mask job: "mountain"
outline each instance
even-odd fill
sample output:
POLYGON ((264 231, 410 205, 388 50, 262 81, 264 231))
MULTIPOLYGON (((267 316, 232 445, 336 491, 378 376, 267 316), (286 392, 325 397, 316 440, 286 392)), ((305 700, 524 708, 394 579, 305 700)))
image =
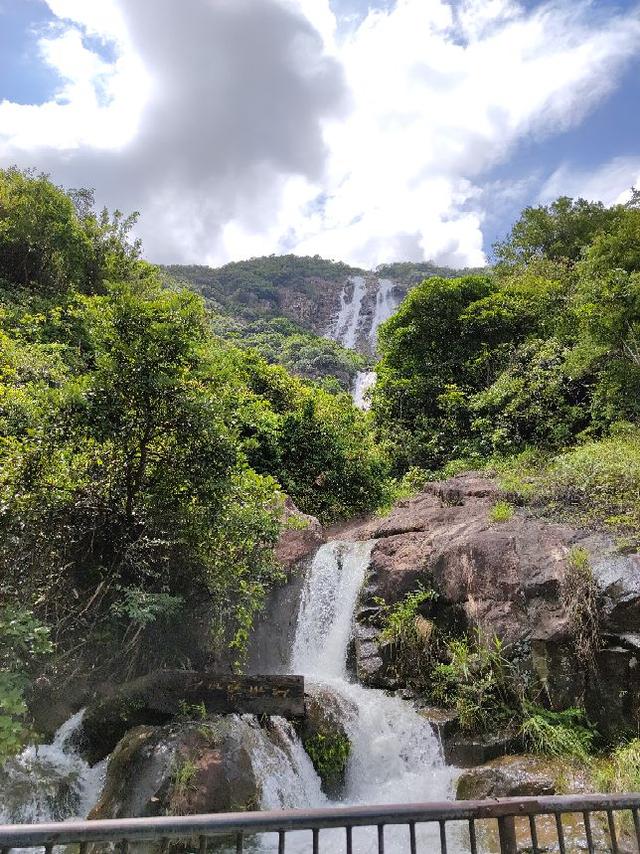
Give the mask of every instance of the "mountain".
POLYGON ((301 330, 339 342, 343 346, 369 357, 375 356, 377 327, 393 313, 409 289, 430 276, 454 277, 468 271, 436 266, 429 262, 417 263, 405 262, 383 265, 372 272, 318 257, 278 256, 274 255, 227 264, 221 267, 171 265, 163 268, 166 276, 178 284, 185 285, 201 293, 214 311, 245 325, 285 317, 301 330))

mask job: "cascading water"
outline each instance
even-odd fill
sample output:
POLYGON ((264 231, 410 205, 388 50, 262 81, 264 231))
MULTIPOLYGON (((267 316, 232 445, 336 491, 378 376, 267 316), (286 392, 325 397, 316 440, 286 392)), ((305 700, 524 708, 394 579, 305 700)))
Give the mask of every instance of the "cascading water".
POLYGON ((388 279, 380 279, 378 283, 374 316, 369 334, 372 350, 375 350, 377 342, 377 333, 380 325, 388 320, 395 311, 398 305, 398 301, 394 294, 395 285, 393 281, 388 279))
POLYGON ((355 349, 358 332, 361 319, 361 309, 366 290, 365 277, 355 276, 350 280, 353 285, 353 291, 350 301, 346 297, 346 285, 340 296, 341 302, 339 312, 333 329, 329 336, 347 348, 355 349))
POLYGON ((84 709, 71 717, 58 729, 51 744, 42 745, 29 745, 17 756, 4 764, 0 778, 0 823, 35 823, 85 817, 97 800, 103 783, 106 766, 106 761, 91 767, 82 759, 74 745, 74 737, 81 725, 84 709))
POLYGON ((368 410, 371 406, 371 402, 368 393, 376 383, 377 376, 374 371, 362 371, 357 373, 354 382, 352 393, 353 402, 356 407, 362 410, 368 410))
MULTIPOLYGON (((453 771, 444 765, 438 741, 429 723, 407 702, 378 690, 367 689, 349 680, 347 673, 347 651, 352 632, 354 609, 368 567, 372 542, 331 542, 320 547, 309 571, 301 603, 291 662, 291 672, 303 674, 309 682, 318 682, 344 701, 344 708, 352 710, 344 722, 351 744, 346 789, 341 804, 364 804, 410 802, 447 799, 452 793, 453 771)), ((406 829, 388 827, 386 833, 386 851, 406 851, 406 829)), ((367 852, 374 849, 374 837, 370 828, 354 831, 354 851, 367 852)), ((293 851, 308 851, 308 840, 292 839, 293 851)), ((433 830, 427 827, 419 829, 425 844, 431 844, 433 830)), ((335 850, 341 850, 343 836, 335 831, 335 850)), ((332 831, 326 831, 328 850, 332 850, 332 831)))
MULTIPOLYGON (((374 279, 355 276, 350 281, 353 286, 352 298, 347 299, 347 286, 343 290, 340 297, 340 307, 335 323, 328 336, 350 349, 360 349, 371 354, 375 354, 379 326, 391 317, 398 305, 398 299, 395 293, 395 283, 388 279, 374 279), (375 288, 375 306, 372 314, 371 305, 373 288, 375 288)), ((376 375, 374 371, 362 371, 357 373, 353 384, 352 395, 355 405, 359 408, 365 410, 371 406, 367 393, 375 383, 376 375)))

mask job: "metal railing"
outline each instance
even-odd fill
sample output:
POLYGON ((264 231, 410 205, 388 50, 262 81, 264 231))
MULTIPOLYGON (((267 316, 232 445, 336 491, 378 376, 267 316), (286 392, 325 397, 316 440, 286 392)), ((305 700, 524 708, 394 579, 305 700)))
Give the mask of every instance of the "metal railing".
POLYGON ((393 834, 393 850, 427 854, 440 848, 441 854, 460 849, 476 854, 481 850, 512 854, 522 850, 538 854, 551 848, 567 854, 568 848, 595 851, 609 850, 617 854, 640 850, 640 794, 511 798, 483 801, 462 801, 317 809, 229 813, 189 816, 65 822, 34 825, 0 825, 0 854, 6 854, 14 848, 44 847, 46 854, 51 854, 54 846, 79 845, 80 854, 90 854, 93 845, 114 844, 124 854, 136 843, 156 843, 160 851, 166 852, 176 842, 205 854, 209 845, 223 837, 230 838, 231 851, 244 852, 245 841, 258 834, 274 834, 274 850, 286 854, 289 834, 296 834, 295 851, 332 854, 353 854, 357 850, 385 854, 385 836, 393 834), (354 829, 371 828, 373 834, 365 849, 356 844, 354 829), (425 826, 434 828, 432 841, 421 847, 420 832, 425 826), (554 840, 539 840, 540 823, 544 821, 546 835, 553 828, 554 840), (568 847, 565 824, 572 816, 571 839, 568 847), (452 841, 452 823, 456 823, 456 841, 452 841), (493 824, 493 835, 486 833, 486 824, 493 824), (322 840, 329 834, 326 845, 322 840))

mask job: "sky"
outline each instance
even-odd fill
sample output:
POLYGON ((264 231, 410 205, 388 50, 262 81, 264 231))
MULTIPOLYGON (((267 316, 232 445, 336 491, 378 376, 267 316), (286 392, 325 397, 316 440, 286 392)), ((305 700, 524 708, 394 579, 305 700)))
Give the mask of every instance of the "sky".
POLYGON ((523 206, 547 203, 562 194, 612 203, 624 201, 633 185, 640 185, 640 1, 630 0, 0 0, 0 163, 45 171, 60 186, 94 188, 98 205, 141 214, 137 229, 147 259, 159 263, 216 264, 271 253, 315 254, 369 268, 395 260, 429 260, 453 266, 480 266, 490 259, 492 243, 504 237, 523 206))

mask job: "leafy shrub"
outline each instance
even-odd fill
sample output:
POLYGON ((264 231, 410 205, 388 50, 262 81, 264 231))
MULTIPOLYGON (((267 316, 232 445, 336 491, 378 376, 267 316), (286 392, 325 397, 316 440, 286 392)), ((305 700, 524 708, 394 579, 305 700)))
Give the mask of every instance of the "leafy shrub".
POLYGON ((563 758, 574 758, 586 762, 590 756, 595 735, 587 721, 583 709, 571 708, 558 712, 550 711, 536 706, 526 706, 527 715, 520 726, 527 750, 534 753, 563 758))
POLYGON ((508 521, 514 516, 514 508, 506 501, 498 501, 491 509, 489 512, 489 518, 492 523, 500 523, 508 521))
POLYGON ((28 674, 41 659, 51 654, 53 650, 49 628, 41 624, 28 609, 10 606, 0 607, 0 761, 7 757, 16 753, 23 745, 30 733, 26 723, 27 710, 24 694, 28 674))
POLYGON ((620 792, 624 793, 640 791, 640 737, 619 746, 608 759, 596 763, 594 769, 594 781, 598 791, 609 792, 620 792))
POLYGON ((319 732, 303 740, 304 747, 318 775, 329 790, 334 789, 339 783, 346 768, 351 750, 351 745, 349 739, 341 733, 336 732, 329 734, 319 732))
POLYGON ((402 645, 413 644, 416 638, 416 631, 415 620, 421 608, 426 602, 434 600, 437 596, 434 590, 424 588, 420 583, 416 590, 408 593, 400 602, 393 605, 386 605, 382 599, 375 600, 380 606, 380 614, 383 624, 381 638, 383 642, 388 641, 402 645))
POLYGON ((447 642, 444 652, 445 660, 435 665, 431 674, 431 687, 432 695, 436 701, 457 711, 461 728, 467 731, 484 731, 510 728, 520 718, 521 690, 513 667, 505 655, 502 642, 496 637, 487 645, 478 634, 472 642, 465 638, 452 639, 447 642))

